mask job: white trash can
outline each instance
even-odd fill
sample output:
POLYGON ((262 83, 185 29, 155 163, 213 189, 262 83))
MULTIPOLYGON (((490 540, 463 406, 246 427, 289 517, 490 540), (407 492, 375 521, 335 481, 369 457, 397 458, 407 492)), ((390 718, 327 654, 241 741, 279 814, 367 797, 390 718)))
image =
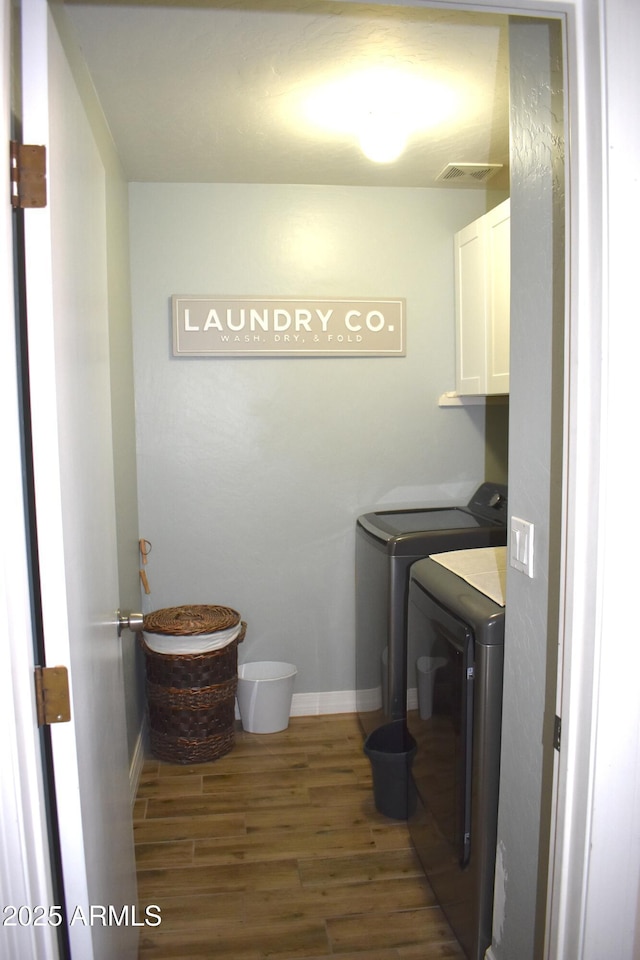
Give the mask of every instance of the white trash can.
POLYGON ((418 702, 420 719, 425 720, 431 718, 433 707, 433 691, 436 671, 447 664, 447 660, 443 657, 434 657, 422 656, 418 658, 416 666, 417 670, 418 702))
POLYGON ((294 681, 298 671, 295 665, 283 662, 264 661, 262 662, 246 662, 238 666, 237 700, 243 728, 248 732, 257 733, 272 733, 287 729, 289 722, 294 681))

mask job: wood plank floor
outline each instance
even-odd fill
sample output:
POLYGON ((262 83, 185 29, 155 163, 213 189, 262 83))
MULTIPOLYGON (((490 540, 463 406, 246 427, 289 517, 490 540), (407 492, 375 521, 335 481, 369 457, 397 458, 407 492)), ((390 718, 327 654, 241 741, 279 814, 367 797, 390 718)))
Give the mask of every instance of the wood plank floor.
POLYGON ((413 851, 405 823, 388 820, 374 810, 369 762, 362 752, 362 738, 355 715, 292 718, 287 731, 261 736, 238 730, 233 751, 212 763, 181 766, 150 760, 144 766, 134 816, 140 910, 154 903, 161 908, 162 924, 142 929, 139 960, 297 960, 464 960, 464 956, 433 895, 413 851))

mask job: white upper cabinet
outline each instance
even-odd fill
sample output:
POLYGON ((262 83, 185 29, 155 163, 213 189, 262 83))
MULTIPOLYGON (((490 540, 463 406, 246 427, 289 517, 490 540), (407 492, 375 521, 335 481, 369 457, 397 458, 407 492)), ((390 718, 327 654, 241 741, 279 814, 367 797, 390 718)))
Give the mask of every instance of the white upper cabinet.
POLYGON ((456 351, 456 392, 461 395, 484 395, 509 394, 510 256, 510 201, 506 200, 483 216, 459 231, 455 236, 456 351))

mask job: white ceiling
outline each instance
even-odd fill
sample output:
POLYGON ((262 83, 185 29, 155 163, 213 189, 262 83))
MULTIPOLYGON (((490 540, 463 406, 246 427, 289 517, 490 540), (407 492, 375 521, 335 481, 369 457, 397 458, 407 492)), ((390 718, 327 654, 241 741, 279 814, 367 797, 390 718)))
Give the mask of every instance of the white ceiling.
POLYGON ((490 181, 492 188, 508 186, 508 54, 506 17, 406 6, 323 0, 150 0, 77 3, 67 0, 67 6, 128 178, 133 181, 294 183, 411 186, 445 186, 436 179, 447 163, 500 163, 505 169, 490 181), (392 164, 376 164, 363 157, 355 136, 313 128, 304 121, 302 107, 305 97, 325 82, 340 80, 372 66, 402 70, 448 85, 458 102, 456 115, 413 137, 403 155, 392 164))

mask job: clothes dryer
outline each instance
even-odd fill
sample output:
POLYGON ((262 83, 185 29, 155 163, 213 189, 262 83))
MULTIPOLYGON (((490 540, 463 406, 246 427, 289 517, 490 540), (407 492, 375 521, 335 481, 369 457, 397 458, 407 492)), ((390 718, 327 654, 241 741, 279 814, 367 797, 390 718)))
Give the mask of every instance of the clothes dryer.
POLYGON ((384 510, 359 516, 356 529, 356 708, 365 737, 384 723, 406 719, 407 688, 415 694, 417 680, 413 666, 408 677, 407 670, 406 614, 408 597, 409 569, 413 563, 434 553, 477 547, 507 544, 507 486, 495 483, 483 483, 467 503, 417 509, 384 510))
POLYGON ((425 683, 416 709, 408 711, 407 727, 417 744, 408 780, 413 798, 408 822, 411 839, 436 896, 469 960, 482 960, 491 943, 500 764, 504 638, 504 581, 506 577, 506 547, 448 553, 417 562, 410 571, 408 626, 410 655, 423 661, 425 683))

